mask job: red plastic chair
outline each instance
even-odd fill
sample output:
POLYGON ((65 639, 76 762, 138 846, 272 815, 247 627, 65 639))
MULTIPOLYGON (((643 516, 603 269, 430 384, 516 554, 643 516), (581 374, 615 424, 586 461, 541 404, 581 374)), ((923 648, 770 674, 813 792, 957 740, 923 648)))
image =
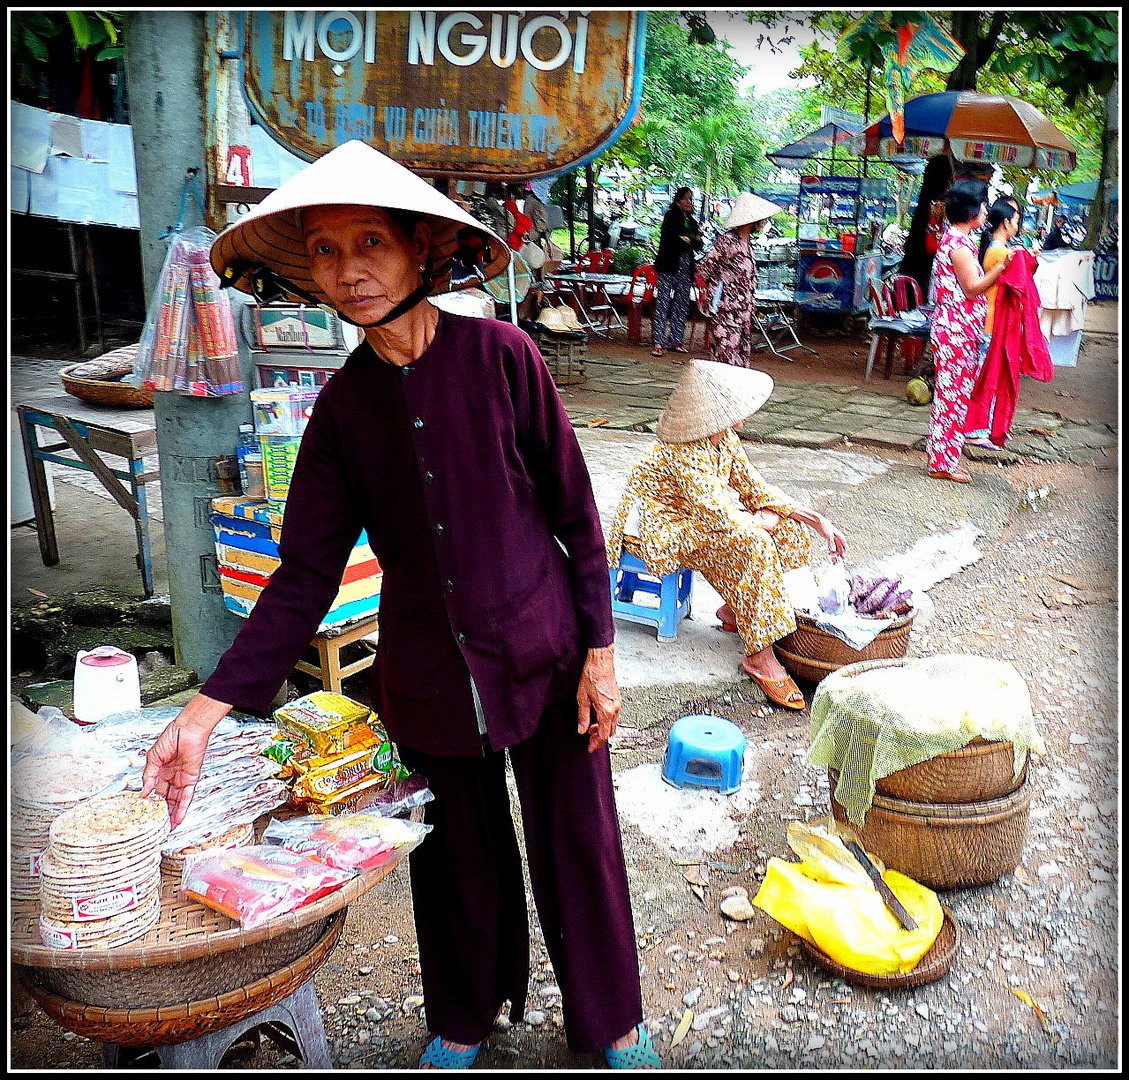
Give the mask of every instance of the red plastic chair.
MULTIPOLYGON (((895 275, 885 283, 884 290, 890 313, 896 315, 920 307, 924 301, 920 284, 914 277, 906 275, 895 275)), ((920 361, 925 342, 922 338, 903 337, 901 341, 901 351, 906 372, 912 370, 920 361)))
POLYGON ((615 253, 613 249, 608 248, 603 250, 599 253, 601 257, 598 264, 599 268, 595 272, 605 274, 610 273, 613 259, 615 253))
POLYGON ((581 257, 578 261, 576 269, 576 273, 598 273, 602 272, 599 268, 604 256, 604 251, 593 251, 581 257))
POLYGON ((653 304, 656 276, 653 265, 640 266, 634 273, 624 297, 627 304, 628 320, 628 340, 635 344, 643 344, 642 329, 643 305, 653 304))

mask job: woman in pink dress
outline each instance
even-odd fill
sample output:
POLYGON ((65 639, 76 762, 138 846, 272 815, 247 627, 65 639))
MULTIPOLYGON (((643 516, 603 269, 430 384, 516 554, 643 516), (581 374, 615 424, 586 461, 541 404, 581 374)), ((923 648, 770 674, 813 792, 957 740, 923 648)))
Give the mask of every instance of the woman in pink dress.
POLYGON ((995 283, 1011 259, 1011 251, 987 273, 980 273, 978 246, 971 234, 982 227, 987 214, 986 193, 983 183, 962 181, 953 184, 944 199, 949 228, 941 240, 933 265, 932 292, 936 304, 931 331, 935 380, 929 431, 926 446, 929 477, 963 483, 971 481, 971 475, 960 464, 965 416, 978 373, 981 340, 985 332, 987 302, 984 295, 995 283))

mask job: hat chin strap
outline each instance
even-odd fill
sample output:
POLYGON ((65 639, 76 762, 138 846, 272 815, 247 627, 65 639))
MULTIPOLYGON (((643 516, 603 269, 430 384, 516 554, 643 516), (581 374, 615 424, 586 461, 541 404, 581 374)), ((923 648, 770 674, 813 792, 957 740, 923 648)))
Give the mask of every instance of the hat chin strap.
POLYGON ((432 283, 425 281, 397 304, 382 318, 372 323, 364 324, 357 322, 338 312, 339 317, 350 324, 363 329, 381 327, 398 318, 421 302, 430 292, 432 288, 432 283))

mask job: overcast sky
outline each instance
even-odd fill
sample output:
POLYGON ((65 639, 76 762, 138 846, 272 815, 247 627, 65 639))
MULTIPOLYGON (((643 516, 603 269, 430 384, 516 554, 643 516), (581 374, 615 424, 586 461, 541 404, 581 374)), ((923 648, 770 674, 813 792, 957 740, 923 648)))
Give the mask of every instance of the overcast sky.
MULTIPOLYGON (((781 45, 775 53, 767 45, 757 48, 756 38, 765 32, 762 27, 747 22, 742 11, 732 16, 728 11, 712 11, 707 14, 708 21, 717 35, 730 43, 733 53, 740 63, 753 68, 739 84, 742 91, 754 86, 758 95, 783 87, 811 86, 814 82, 810 79, 799 81, 788 78, 788 72, 799 66, 798 47, 810 44, 815 38, 810 28, 792 26, 791 31, 795 39, 791 44, 781 45)), ((783 31, 778 29, 771 32, 775 40, 783 31)))

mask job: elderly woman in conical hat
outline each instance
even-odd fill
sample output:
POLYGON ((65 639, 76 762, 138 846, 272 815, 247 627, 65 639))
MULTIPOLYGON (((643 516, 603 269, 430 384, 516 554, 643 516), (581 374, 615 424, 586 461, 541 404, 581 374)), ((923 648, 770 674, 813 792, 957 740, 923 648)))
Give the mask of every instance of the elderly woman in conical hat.
POLYGON ((830 558, 842 559, 847 551, 847 540, 826 517, 803 505, 763 479, 747 458, 736 433, 746 418, 756 412, 771 394, 773 382, 767 373, 701 359, 692 359, 659 419, 656 444, 632 470, 612 525, 608 542, 609 566, 616 567, 624 549, 642 560, 653 575, 663 576, 682 567, 699 571, 726 602, 716 613, 724 628, 736 631, 744 641, 743 669, 774 703, 790 709, 804 709, 804 697, 777 658, 772 645, 796 628, 794 612, 786 591, 783 572, 810 563, 813 550, 810 528, 824 540, 830 558))
POLYGON ((444 312, 426 299, 449 288, 452 255, 480 249, 482 281, 505 271, 510 250, 502 240, 423 180, 361 141, 342 144, 304 169, 215 239, 210 258, 222 281, 264 300, 287 298, 329 306, 363 331, 363 340, 318 395, 294 467, 275 570, 245 624, 202 687, 149 750, 142 788, 167 798, 174 824, 182 820, 193 795, 210 732, 232 707, 269 716, 272 701, 336 597, 351 550, 363 528, 383 570, 379 640, 371 674, 371 701, 406 765, 424 775, 434 796, 424 812, 433 829, 409 861, 427 1021, 435 1036, 420 1060, 424 1068, 468 1068, 508 1000, 514 1021, 524 1015, 529 969, 527 910, 521 860, 507 794, 507 756, 519 793, 532 886, 562 993, 569 1045, 576 1051, 604 1051, 613 1068, 659 1066, 642 1019, 638 958, 607 747, 620 709, 604 543, 589 474, 547 366, 527 334, 508 323, 444 312))
POLYGON ((752 247, 752 237, 759 232, 768 218, 781 212, 782 208, 750 192, 742 192, 737 198, 728 216, 721 226, 723 231, 708 254, 699 265, 698 272, 706 287, 706 300, 712 311, 710 322, 710 360, 745 367, 750 366, 754 341, 751 314, 754 310, 757 281, 756 263, 752 247))

